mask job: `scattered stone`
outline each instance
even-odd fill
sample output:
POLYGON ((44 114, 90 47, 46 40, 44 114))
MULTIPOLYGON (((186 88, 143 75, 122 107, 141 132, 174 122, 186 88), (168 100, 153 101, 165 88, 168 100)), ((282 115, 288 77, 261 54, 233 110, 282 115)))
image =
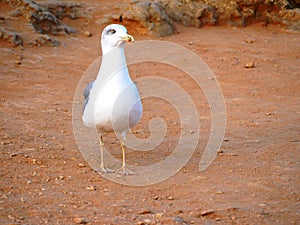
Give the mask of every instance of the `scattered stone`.
POLYGON ((87 221, 84 219, 79 217, 75 217, 73 220, 75 224, 87 224, 87 221))
POLYGON ((187 221, 186 221, 182 218, 178 216, 174 216, 176 217, 173 217, 173 221, 176 223, 184 224, 188 224, 187 221))
POLYGON ((11 152, 10 157, 14 157, 17 156, 17 153, 12 153, 11 152))
POLYGON ((175 199, 171 196, 170 196, 166 199, 170 200, 174 200, 175 199))
POLYGON ((89 31, 85 31, 84 34, 86 37, 91 37, 92 35, 93 34, 89 31))
POLYGON ((261 203, 260 202, 259 207, 266 207, 266 204, 265 203, 261 203))
POLYGON ((159 195, 158 197, 157 195, 153 197, 154 200, 158 200, 159 199, 159 195))
POLYGON ((242 42, 244 43, 250 44, 254 43, 254 40, 253 39, 247 39, 242 42))
POLYGON ((61 175, 57 177, 56 180, 64 180, 65 178, 65 177, 61 175))
POLYGON ((87 188, 87 190, 96 191, 97 190, 96 186, 87 186, 86 190, 87 188))
POLYGON ((7 215, 8 219, 13 220, 15 220, 15 217, 11 215, 7 215))
POLYGON ((82 163, 79 163, 78 166, 80 168, 84 168, 86 166, 82 163))
POLYGON ((208 216, 213 214, 216 212, 213 210, 205 210, 201 212, 200 215, 200 216, 205 217, 203 216, 208 216))
POLYGON ((5 17, 0 15, 0 23, 5 23, 5 17))
POLYGON ((141 211, 137 214, 143 215, 146 214, 150 214, 153 212, 149 209, 146 209, 141 211))
POLYGON ((144 221, 143 221, 145 225, 150 225, 152 222, 152 220, 147 218, 148 219, 144 219, 144 221))
POLYGON ((255 62, 253 61, 250 62, 244 65, 245 68, 254 68, 255 66, 255 62))
POLYGON ((216 191, 216 194, 224 194, 224 192, 220 190, 216 191))
POLYGON ((162 213, 156 213, 155 216, 155 218, 159 219, 162 218, 164 214, 162 213))

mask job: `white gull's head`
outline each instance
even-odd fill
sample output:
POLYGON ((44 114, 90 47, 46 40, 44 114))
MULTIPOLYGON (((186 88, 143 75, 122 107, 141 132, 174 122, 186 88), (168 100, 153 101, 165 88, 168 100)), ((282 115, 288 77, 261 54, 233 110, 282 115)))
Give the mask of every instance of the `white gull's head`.
POLYGON ((115 49, 116 48, 120 47, 122 48, 125 43, 128 42, 134 42, 134 38, 130 35, 127 33, 127 29, 122 25, 116 24, 113 24, 106 26, 103 31, 101 37, 101 45, 103 54, 105 54, 115 49))

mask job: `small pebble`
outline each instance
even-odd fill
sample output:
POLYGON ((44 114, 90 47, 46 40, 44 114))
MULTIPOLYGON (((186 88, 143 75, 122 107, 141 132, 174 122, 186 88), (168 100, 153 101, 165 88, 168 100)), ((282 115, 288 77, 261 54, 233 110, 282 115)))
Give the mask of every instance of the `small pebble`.
POLYGON ((159 198, 159 196, 154 196, 153 198, 154 200, 158 200, 159 198))
POLYGON ((89 31, 85 31, 84 33, 86 37, 91 37, 92 35, 93 34, 89 31))
POLYGON ((153 212, 151 210, 147 209, 141 211, 137 214, 143 215, 144 214, 150 214, 153 212))
POLYGON ((203 216, 207 216, 215 213, 215 211, 213 210, 205 210, 201 212, 200 215, 203 216))
POLYGON ((16 218, 14 216, 8 215, 7 216, 10 220, 14 220, 16 218))
POLYGON ((87 221, 82 218, 78 217, 76 217, 73 219, 74 223, 79 224, 87 224, 87 221))
POLYGON ((174 199, 171 195, 170 197, 169 195, 168 200, 174 200, 174 199))
POLYGON ((259 207, 266 207, 266 204, 265 203, 261 203, 260 202, 259 207))
POLYGON ((87 190, 96 191, 97 190, 95 186, 87 186, 86 190, 87 188, 87 190))
POLYGON ((12 153, 11 152, 10 157, 14 157, 17 156, 17 153, 12 153))
POLYGON ((86 166, 82 163, 79 163, 78 166, 80 168, 84 168, 86 166))
POLYGON ((164 214, 162 213, 156 213, 155 216, 155 218, 159 219, 162 218, 164 214))
POLYGON ((143 223, 144 222, 146 224, 151 224, 152 222, 152 220, 150 219, 144 219, 143 223))
POLYGON ((252 39, 247 39, 242 42, 244 43, 246 43, 250 44, 254 43, 254 40, 252 39))
POLYGON ((65 177, 61 175, 57 177, 56 180, 64 180, 65 177))
POLYGON ((224 192, 220 190, 219 190, 215 193, 218 194, 224 194, 224 192))
POLYGON ((253 61, 250 62, 244 65, 245 68, 254 68, 255 66, 255 62, 253 61))

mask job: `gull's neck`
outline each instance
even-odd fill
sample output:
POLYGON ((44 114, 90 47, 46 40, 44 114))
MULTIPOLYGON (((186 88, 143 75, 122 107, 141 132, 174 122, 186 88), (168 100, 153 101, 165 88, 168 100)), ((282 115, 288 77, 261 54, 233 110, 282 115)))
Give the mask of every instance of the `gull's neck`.
POLYGON ((103 54, 100 68, 98 74, 98 79, 100 78, 101 80, 109 78, 109 77, 122 69, 126 69, 127 70, 126 60, 124 50, 124 46, 117 46, 119 47, 111 48, 102 48, 102 50, 103 54))
POLYGON ((119 47, 112 48, 106 49, 108 48, 102 48, 103 53, 102 60, 98 76, 103 76, 107 77, 122 69, 126 68, 127 70, 126 60, 123 46, 117 46, 119 47), (105 74, 104 72, 105 70, 105 74))

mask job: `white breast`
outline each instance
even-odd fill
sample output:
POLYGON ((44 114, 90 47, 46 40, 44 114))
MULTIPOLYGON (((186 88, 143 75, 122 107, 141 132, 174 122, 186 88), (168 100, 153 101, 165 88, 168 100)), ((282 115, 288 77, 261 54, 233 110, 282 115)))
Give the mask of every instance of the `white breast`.
MULTIPOLYGON (((142 114, 142 107, 139 94, 136 87, 130 78, 128 72, 126 68, 109 77, 101 87, 96 97, 90 96, 95 99, 93 108, 92 104, 88 105, 83 115, 83 120, 87 126, 96 126, 99 131, 115 131, 121 133, 128 130, 137 124, 141 118, 142 114)), ((90 92, 94 94, 97 92, 90 92)))

